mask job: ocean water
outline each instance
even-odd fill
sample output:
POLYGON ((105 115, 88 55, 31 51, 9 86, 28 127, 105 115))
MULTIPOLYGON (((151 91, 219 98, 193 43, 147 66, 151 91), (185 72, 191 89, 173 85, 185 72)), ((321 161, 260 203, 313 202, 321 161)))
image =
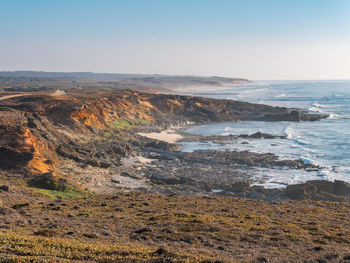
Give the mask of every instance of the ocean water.
POLYGON ((241 139, 237 142, 229 142, 223 145, 217 145, 211 142, 203 143, 186 142, 181 144, 181 149, 188 152, 200 149, 241 150, 248 150, 261 153, 271 152, 277 155, 282 159, 298 159, 321 166, 323 170, 316 172, 308 172, 296 170, 278 169, 260 169, 255 171, 252 176, 257 179, 257 183, 269 188, 274 187, 284 187, 289 184, 298 183, 314 179, 333 180, 337 179, 350 182, 350 81, 265 81, 251 84, 230 86, 214 90, 198 91, 190 93, 194 95, 213 98, 231 99, 270 105, 305 109, 309 111, 330 115, 327 119, 315 122, 268 122, 250 121, 225 123, 196 126, 192 126, 187 131, 191 133, 205 135, 252 134, 258 131, 275 135, 285 135, 288 139, 241 139), (242 144, 243 140, 249 144, 242 144))

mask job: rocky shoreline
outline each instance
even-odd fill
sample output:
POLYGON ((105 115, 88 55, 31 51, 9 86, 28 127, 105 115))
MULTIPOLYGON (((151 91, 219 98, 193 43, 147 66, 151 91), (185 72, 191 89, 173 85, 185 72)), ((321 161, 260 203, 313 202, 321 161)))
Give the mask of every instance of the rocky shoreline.
MULTIPOLYGON (((260 168, 280 170, 292 170, 296 172, 312 172, 319 171, 322 167, 305 163, 300 160, 281 160, 273 153, 257 153, 246 151, 197 150, 193 152, 182 152, 177 150, 176 145, 154 140, 138 153, 152 161, 142 165, 142 169, 130 170, 125 174, 134 178, 146 179, 152 186, 148 191, 154 191, 168 194, 173 193, 201 195, 241 197, 276 202, 294 199, 299 200, 307 199, 350 202, 350 184, 339 181, 332 182, 316 180, 297 185, 290 185, 283 188, 277 188, 267 189, 262 186, 256 185, 257 181, 252 175, 260 168), (342 185, 343 190, 337 191, 336 185, 342 185)), ((182 128, 179 132, 183 137, 180 141, 190 141, 194 142, 213 141, 217 143, 225 143, 242 138, 282 138, 284 137, 258 133, 250 135, 207 136, 193 135, 181 132, 182 128)))
POLYGON ((310 115, 290 109, 231 101, 199 98, 186 96, 160 95, 127 91, 83 91, 78 94, 69 91, 60 98, 45 94, 23 94, 2 100, 0 107, 0 235, 0 261, 11 262, 185 262, 217 263, 224 262, 297 262, 348 262, 350 258, 349 250, 350 230, 348 217, 350 209, 350 185, 343 182, 311 181, 298 185, 291 185, 283 189, 266 189, 256 184, 255 172, 260 169, 284 169, 297 172, 311 172, 321 168, 295 160, 280 160, 275 154, 244 151, 205 150, 183 153, 178 145, 157 139, 156 133, 163 132, 159 139, 169 140, 167 129, 171 128, 181 135, 171 137, 194 142, 236 143, 240 141, 277 139, 272 135, 259 133, 237 136, 197 136, 187 134, 179 129, 191 123, 200 124, 214 122, 250 120, 267 120, 276 121, 285 118, 295 121, 319 120, 326 116, 310 115), (334 201, 338 203, 321 202, 317 200, 334 201))
MULTIPOLYGON (((200 124, 218 122, 255 120, 256 121, 317 121, 327 116, 308 113, 302 110, 268 106, 237 101, 212 99, 187 96, 143 93, 131 91, 88 91, 77 93, 73 91, 59 97, 45 94, 20 94, 8 99, 3 100, 0 109, 0 157, 0 168, 9 173, 18 172, 23 174, 30 185, 47 188, 62 189, 65 182, 96 193, 116 193, 122 191, 141 191, 161 193, 173 193, 203 195, 220 195, 252 198, 270 201, 281 201, 296 197, 287 193, 289 189, 266 189, 254 184, 259 183, 253 175, 259 169, 282 169, 305 172, 316 171, 321 168, 298 160, 279 160, 276 155, 269 153, 255 153, 247 151, 230 151, 204 150, 187 153, 179 151, 177 145, 139 135, 140 132, 160 132, 172 127, 177 127, 183 141, 224 143, 235 142, 239 139, 284 139, 284 137, 261 133, 223 136, 200 136, 186 133, 183 128, 190 123, 200 124), (148 162, 140 162, 140 158, 144 158, 148 162)), ((329 190, 325 192, 336 196, 304 194, 303 197, 324 200, 348 200, 347 190, 340 193, 329 190)), ((344 183, 346 189, 350 186, 344 183)))

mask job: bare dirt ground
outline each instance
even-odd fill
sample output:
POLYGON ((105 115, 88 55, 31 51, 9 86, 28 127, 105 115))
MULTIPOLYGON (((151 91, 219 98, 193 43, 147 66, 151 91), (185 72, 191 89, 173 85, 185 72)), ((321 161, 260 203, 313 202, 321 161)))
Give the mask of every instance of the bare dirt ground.
POLYGON ((12 98, 24 96, 29 95, 27 94, 16 94, 12 95, 8 95, 0 97, 0 101, 12 98))

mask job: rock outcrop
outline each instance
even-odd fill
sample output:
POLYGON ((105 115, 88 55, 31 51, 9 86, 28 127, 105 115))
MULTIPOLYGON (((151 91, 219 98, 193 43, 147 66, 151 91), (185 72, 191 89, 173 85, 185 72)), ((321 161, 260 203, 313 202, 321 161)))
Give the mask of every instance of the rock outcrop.
MULTIPOLYGON (((0 169, 24 169, 33 175, 48 174, 56 175, 58 162, 62 159, 67 158, 82 164, 104 168, 112 166, 118 166, 121 158, 126 156, 132 152, 129 143, 123 134, 116 131, 121 130, 131 130, 143 125, 162 128, 189 122, 199 123, 248 120, 286 120, 290 121, 319 120, 325 116, 309 114, 285 108, 234 101, 185 96, 142 93, 134 91, 90 91, 69 92, 64 96, 54 96, 42 94, 24 94, 1 101, 0 112, 0 169), (113 142, 106 142, 100 138, 113 136, 113 142)), ((172 146, 164 143, 152 141, 144 144, 143 146, 163 150, 169 150, 172 146)))
POLYGON ((291 185, 287 186, 286 191, 286 196, 291 199, 296 200, 306 200, 327 201, 333 201, 350 202, 350 184, 342 181, 337 181, 337 180, 333 182, 320 180, 314 180, 301 184, 291 185))

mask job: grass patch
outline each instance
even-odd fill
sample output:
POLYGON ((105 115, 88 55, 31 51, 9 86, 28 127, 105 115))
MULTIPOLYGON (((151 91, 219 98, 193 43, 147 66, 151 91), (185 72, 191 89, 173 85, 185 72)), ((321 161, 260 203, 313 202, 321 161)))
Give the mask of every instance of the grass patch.
POLYGON ((121 138, 121 136, 118 132, 118 131, 123 130, 128 130, 136 128, 140 126, 149 124, 149 121, 145 120, 135 119, 136 120, 119 119, 121 120, 116 120, 110 123, 107 129, 102 132, 102 136, 106 138, 110 138, 114 137, 121 138))
POLYGON ((120 139, 121 137, 122 136, 118 133, 112 130, 105 130, 102 135, 103 137, 108 138, 116 137, 120 139))
POLYGON ((65 190, 63 191, 54 190, 42 189, 36 189, 36 191, 49 197, 55 199, 70 199, 79 198, 89 195, 87 194, 89 193, 80 191, 75 188, 71 186, 67 186, 65 190))
POLYGON ((88 212, 81 212, 77 215, 79 216, 86 217, 91 217, 91 214, 88 212))
POLYGON ((162 253, 158 247, 132 244, 124 244, 122 245, 109 242, 105 242, 98 240, 88 241, 95 235, 89 235, 88 239, 69 239, 22 234, 7 231, 7 232, 0 231, 0 251, 3 253, 0 256, 0 262, 85 262, 89 261, 98 262, 164 262, 165 257, 167 262, 199 262, 211 259, 201 256, 193 256, 181 251, 173 253, 162 253))
POLYGON ((109 129, 116 130, 122 130, 135 128, 141 125, 144 125, 149 123, 148 121, 144 120, 137 119, 133 120, 119 119, 121 120, 117 120, 110 123, 109 128, 109 129))

